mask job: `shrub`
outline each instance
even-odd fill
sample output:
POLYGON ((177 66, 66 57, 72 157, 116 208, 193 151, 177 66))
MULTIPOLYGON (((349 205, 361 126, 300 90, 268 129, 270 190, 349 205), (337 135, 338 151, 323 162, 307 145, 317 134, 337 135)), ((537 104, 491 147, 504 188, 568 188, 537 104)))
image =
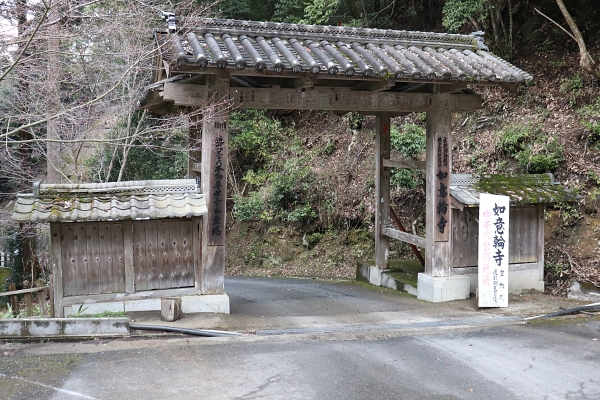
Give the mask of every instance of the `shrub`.
POLYGON ((233 213, 234 217, 242 221, 249 221, 261 219, 266 211, 264 202, 258 191, 252 191, 247 197, 235 196, 234 199, 234 204, 233 213))
POLYGON ((555 171, 562 160, 558 158, 553 154, 537 154, 533 155, 528 151, 524 151, 519 154, 517 158, 520 165, 524 172, 529 173, 543 173, 553 171, 555 171))
POLYGON ((280 221, 305 224, 315 219, 317 215, 313 208, 312 204, 317 201, 315 186, 315 178, 311 169, 306 166, 299 165, 294 161, 288 161, 285 165, 283 171, 259 174, 249 171, 244 179, 248 182, 262 186, 257 190, 251 192, 245 197, 236 196, 233 214, 235 218, 243 221, 260 220, 267 221, 276 220, 280 221))
POLYGON ((324 235, 318 232, 316 232, 305 236, 304 238, 308 244, 308 248, 312 248, 318 244, 321 240, 323 236, 324 235))
POLYGON ((552 172, 556 170, 561 162, 564 161, 563 148, 554 140, 547 145, 540 153, 534 153, 531 146, 519 152, 516 156, 518 163, 525 173, 541 173, 552 172))
POLYGON ((596 102, 596 103, 582 107, 578 112, 578 113, 582 118, 583 116, 582 123, 586 128, 589 131, 588 140, 591 144, 596 144, 600 143, 600 98, 596 102))
POLYGON ((577 74, 572 77, 568 79, 563 79, 559 89, 561 93, 567 96, 568 104, 572 106, 576 105, 578 100, 582 96, 584 87, 582 78, 580 74, 577 74))
POLYGON ((534 140, 541 135, 541 129, 538 125, 528 124, 526 125, 512 125, 505 127, 499 131, 496 141, 496 145, 501 151, 510 156, 514 156, 518 153, 526 148, 528 143, 534 140))
MULTIPOLYGON (((397 151, 406 158, 416 158, 425 152, 426 137, 424 128, 418 125, 412 124, 403 124, 400 129, 392 125, 390 133, 390 140, 391 148, 397 151)), ((419 186, 421 182, 421 175, 419 171, 401 168, 393 170, 391 177, 391 182, 392 187, 399 187, 405 189, 413 189, 419 186)))
POLYGON ((419 172, 414 170, 402 168, 398 168, 392 173, 390 183, 392 187, 399 187, 405 189, 411 190, 417 188, 421 182, 419 172))
POLYGON ((554 138, 549 138, 542 130, 540 125, 533 123, 521 125, 508 125, 498 132, 496 139, 496 147, 505 154, 516 159, 523 172, 528 173, 539 173, 552 172, 556 170, 564 159, 563 148, 554 138))
POLYGON ((315 211, 311 208, 309 204, 306 204, 296 207, 288 213, 286 218, 287 222, 297 222, 303 224, 310 222, 315 219, 317 215, 316 215, 315 211))
POLYGON ((272 154, 285 132, 279 121, 265 116, 265 111, 261 110, 244 110, 231 113, 230 120, 230 129, 229 146, 230 150, 237 153, 240 165, 244 165, 244 169, 250 169, 259 170, 271 161, 272 154))
POLYGON ((303 166, 294 166, 292 162, 287 162, 284 171, 271 174, 269 181, 271 188, 268 202, 271 207, 276 210, 285 210, 309 197, 308 192, 314 182, 314 178, 312 172, 309 167, 303 166))
POLYGON ((400 131, 396 126, 392 125, 390 135, 390 140, 391 148, 398 151, 402 155, 408 158, 414 158, 422 155, 425 151, 426 136, 425 135, 425 128, 414 124, 403 124, 400 131))

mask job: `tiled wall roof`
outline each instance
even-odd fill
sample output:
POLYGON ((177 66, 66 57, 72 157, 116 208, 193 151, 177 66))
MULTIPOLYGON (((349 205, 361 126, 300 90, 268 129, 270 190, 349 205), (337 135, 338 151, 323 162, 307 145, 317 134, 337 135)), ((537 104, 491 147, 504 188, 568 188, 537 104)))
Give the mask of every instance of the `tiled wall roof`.
POLYGON ((114 183, 68 184, 35 184, 34 194, 20 194, 17 199, 12 216, 14 220, 21 222, 67 222, 100 221, 134 219, 155 219, 200 216, 207 213, 206 201, 203 195, 198 193, 195 179, 181 179, 179 180, 135 181, 114 183))
POLYGON ((578 196, 559 183, 554 181, 552 174, 499 175, 487 175, 453 174, 451 178, 450 194, 457 200, 467 206, 479 206, 479 193, 488 193, 509 196, 512 204, 551 204, 561 202, 572 202, 578 200, 578 196))

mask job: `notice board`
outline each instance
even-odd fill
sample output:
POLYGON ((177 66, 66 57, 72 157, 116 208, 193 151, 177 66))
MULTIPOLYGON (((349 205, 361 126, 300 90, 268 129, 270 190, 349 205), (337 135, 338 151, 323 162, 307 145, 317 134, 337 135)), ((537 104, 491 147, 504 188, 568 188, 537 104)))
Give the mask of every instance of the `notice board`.
POLYGON ((510 200, 508 196, 504 196, 481 193, 480 198, 478 251, 478 307, 508 307, 508 302, 509 226, 509 216, 510 200))

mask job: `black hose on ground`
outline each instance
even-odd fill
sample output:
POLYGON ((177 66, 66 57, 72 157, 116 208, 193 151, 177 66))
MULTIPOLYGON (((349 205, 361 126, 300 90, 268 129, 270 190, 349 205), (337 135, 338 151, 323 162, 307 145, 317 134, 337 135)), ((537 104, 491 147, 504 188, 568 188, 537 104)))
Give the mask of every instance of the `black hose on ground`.
POLYGON ((587 305, 570 308, 561 310, 551 313, 532 317, 524 318, 525 321, 534 319, 554 317, 568 315, 578 313, 584 311, 600 311, 600 303, 595 303, 587 305))
POLYGON ((170 332, 179 333, 197 336, 210 337, 221 337, 240 336, 240 333, 232 332, 209 330, 200 330, 166 326, 145 325, 141 324, 130 324, 130 329, 141 330, 145 330, 166 332, 170 332))

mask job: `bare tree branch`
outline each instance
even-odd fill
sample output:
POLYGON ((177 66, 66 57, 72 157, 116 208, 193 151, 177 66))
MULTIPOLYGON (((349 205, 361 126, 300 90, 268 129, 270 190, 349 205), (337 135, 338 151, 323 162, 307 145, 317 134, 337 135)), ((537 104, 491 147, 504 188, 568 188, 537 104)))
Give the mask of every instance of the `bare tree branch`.
POLYGON ((51 8, 46 7, 42 16, 38 22, 34 30, 31 34, 21 51, 17 57, 0 77, 0 82, 17 66, 25 53, 29 48, 33 40, 41 27, 43 22, 48 14, 51 8))
POLYGON ((596 63, 588 51, 585 42, 577 25, 574 21, 564 4, 563 0, 555 0, 562 13, 579 47, 580 57, 580 65, 583 70, 591 74, 596 78, 600 79, 600 65, 596 63))
POLYGON ((534 7, 534 11, 535 11, 539 14, 547 19, 554 24, 559 28, 562 30, 575 41, 577 41, 577 39, 567 30, 558 23, 545 14, 541 12, 541 11, 534 7))

